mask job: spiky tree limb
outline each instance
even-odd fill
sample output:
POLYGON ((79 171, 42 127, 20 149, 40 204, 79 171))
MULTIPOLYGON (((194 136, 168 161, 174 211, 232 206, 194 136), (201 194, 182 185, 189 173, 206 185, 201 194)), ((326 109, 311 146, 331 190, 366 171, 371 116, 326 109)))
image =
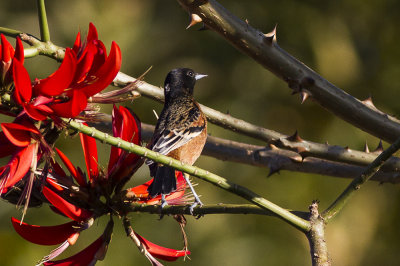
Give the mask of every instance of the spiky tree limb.
MULTIPOLYGON (((261 127, 223 113, 203 105, 201 105, 210 122, 227 129, 273 144, 277 147, 296 152, 303 157, 314 157, 332 161, 358 165, 367 165, 373 161, 379 153, 375 153, 363 152, 346 148, 308 141, 300 138, 297 133, 291 136, 284 135, 278 132, 261 127)), ((25 49, 25 57, 33 57, 39 55, 44 55, 55 59, 59 61, 63 59, 65 49, 55 45, 51 42, 43 42, 32 36, 19 31, 6 28, 0 28, 1 32, 13 37, 20 36, 22 40, 33 46, 25 49)), ((137 91, 143 95, 158 101, 162 102, 164 97, 161 89, 143 81, 137 82, 137 91)), ((114 85, 121 87, 125 86, 132 82, 138 80, 120 72, 114 81, 114 85)), ((400 159, 395 157, 391 157, 382 169, 386 171, 391 171, 400 168, 400 159)), ((332 174, 332 169, 327 165, 328 169, 317 173, 339 176, 341 174, 332 174)), ((394 182, 387 180, 393 178, 387 177, 381 181, 388 182, 394 182)), ((350 177, 354 176, 354 170, 350 173, 350 177)), ((298 166, 292 169, 298 172, 298 166)), ((279 167, 273 168, 279 170, 279 167)))
POLYGON ((325 79, 281 48, 277 43, 275 28, 272 32, 265 34, 254 28, 244 21, 238 18, 227 10, 215 0, 177 0, 182 7, 191 14, 195 14, 199 17, 206 27, 218 33, 226 40, 240 51, 251 57, 257 62, 283 80, 288 83, 288 86, 296 92, 301 94, 303 102, 309 95, 316 102, 337 116, 355 126, 379 138, 391 143, 395 141, 400 134, 400 121, 397 119, 379 110, 368 100, 363 102, 350 95, 337 87, 325 79))
POLYGON ((83 133, 109 145, 116 146, 122 149, 136 154, 162 164, 171 166, 171 167, 199 178, 216 186, 239 196, 258 206, 274 213, 284 221, 302 231, 306 233, 309 229, 309 222, 273 203, 252 191, 246 188, 231 182, 224 178, 197 167, 184 164, 181 162, 170 157, 165 156, 141 146, 139 146, 116 137, 112 137, 107 134, 97 130, 97 129, 86 126, 73 120, 63 118, 63 120, 68 126, 70 128, 83 133))

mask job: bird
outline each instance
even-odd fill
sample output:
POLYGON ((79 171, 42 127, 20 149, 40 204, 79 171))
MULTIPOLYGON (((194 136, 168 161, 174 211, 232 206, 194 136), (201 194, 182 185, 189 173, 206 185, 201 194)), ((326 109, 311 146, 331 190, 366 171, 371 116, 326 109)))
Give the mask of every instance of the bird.
MULTIPOLYGON (((186 164, 192 165, 200 155, 206 142, 207 136, 207 120, 198 103, 194 100, 193 93, 196 81, 208 75, 197 73, 189 68, 177 68, 170 71, 167 75, 164 84, 164 93, 165 99, 164 106, 159 117, 151 140, 149 143, 149 148, 154 151, 181 161, 186 164)), ((175 174, 175 169, 168 166, 157 163, 151 160, 147 160, 146 163, 150 169, 150 174, 154 179, 148 189, 149 195, 153 198, 161 194, 161 209, 167 204, 165 196, 177 189, 175 174)), ((184 173, 185 179, 195 198, 194 202, 190 207, 191 214, 197 205, 203 205, 189 180, 189 175, 184 173)))

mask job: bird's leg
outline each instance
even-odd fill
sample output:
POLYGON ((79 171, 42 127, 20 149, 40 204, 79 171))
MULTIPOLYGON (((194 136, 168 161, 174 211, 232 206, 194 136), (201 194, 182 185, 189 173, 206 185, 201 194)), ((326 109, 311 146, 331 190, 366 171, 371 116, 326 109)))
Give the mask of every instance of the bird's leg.
POLYGON ((190 206, 190 212, 193 216, 193 211, 194 209, 197 205, 202 206, 203 206, 203 204, 200 199, 193 187, 189 179, 189 174, 185 173, 184 172, 184 177, 186 181, 186 182, 191 190, 195 199, 194 203, 190 206))
POLYGON ((161 209, 163 209, 167 204, 168 206, 168 204, 165 198, 165 194, 162 193, 161 196, 161 209))

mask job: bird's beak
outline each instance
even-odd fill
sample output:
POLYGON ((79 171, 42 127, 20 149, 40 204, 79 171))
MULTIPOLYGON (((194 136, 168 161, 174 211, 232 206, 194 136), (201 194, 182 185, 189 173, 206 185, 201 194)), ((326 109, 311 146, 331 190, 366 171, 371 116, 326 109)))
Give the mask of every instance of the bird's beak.
POLYGON ((198 80, 202 78, 209 76, 208 75, 197 73, 195 75, 195 79, 198 80))

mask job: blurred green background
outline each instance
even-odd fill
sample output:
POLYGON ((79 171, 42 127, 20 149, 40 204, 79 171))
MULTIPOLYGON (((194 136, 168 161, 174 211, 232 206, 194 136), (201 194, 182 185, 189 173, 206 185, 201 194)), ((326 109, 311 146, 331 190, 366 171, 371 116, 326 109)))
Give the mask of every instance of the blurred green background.
MULTIPOLYGON (((94 22, 107 48, 113 39, 120 45, 123 57, 122 71, 133 76, 138 76, 150 66, 154 66, 145 78, 148 83, 162 86, 167 71, 176 67, 191 67, 210 76, 197 84, 195 94, 200 103, 264 127, 288 134, 298 130, 304 139, 361 149, 366 140, 374 149, 378 140, 338 119, 310 100, 301 106, 298 96, 291 96, 286 84, 233 48, 213 31, 197 31, 200 25, 185 31, 189 17, 175 1, 101 0, 82 1, 76 0, 46 1, 52 41, 61 46, 71 46, 78 31, 87 32, 88 22, 94 22)), ((388 0, 312 1, 231 1, 223 0, 221 4, 238 16, 264 32, 268 32, 278 23, 277 35, 280 46, 341 88, 358 98, 365 99, 371 94, 377 107, 391 114, 399 114, 398 93, 400 70, 400 59, 398 18, 400 2, 388 0)), ((187 233, 192 254, 190 261, 177 260, 176 265, 311 265, 308 243, 303 235, 276 218, 250 215, 209 215, 198 220, 188 216, 187 233)), ((329 251, 334 265, 398 265, 400 244, 398 223, 400 202, 398 186, 371 182, 361 189, 344 210, 328 227, 326 232, 329 251)), ((267 179, 268 169, 259 168, 201 157, 196 164, 239 184, 246 186, 283 207, 305 211, 312 200, 319 198, 321 209, 327 207, 349 182, 349 180, 283 171, 267 179)), ((5 202, 0 202, 0 265, 31 265, 50 252, 53 247, 38 246, 22 240, 14 231, 9 220, 11 216, 21 218, 21 212, 5 202)), ((179 227, 172 218, 166 217, 159 222, 157 215, 131 214, 134 229, 148 239, 158 244, 179 249, 182 245, 179 227)), ((0 0, 0 26, 12 28, 39 35, 35 1, 17 0, 0 0)), ((114 236, 105 260, 97 265, 149 265, 125 234, 117 221, 114 236)), ((198 190, 204 203, 247 203, 240 198, 220 190, 205 182, 199 181, 198 190)), ((143 122, 155 124, 153 109, 160 111, 162 105, 141 97, 132 103, 127 103, 139 116, 143 122)), ((58 63, 44 57, 27 60, 26 65, 32 77, 42 78, 54 71, 58 63)), ((29 210, 25 221, 32 224, 49 225, 60 223, 64 220, 43 208, 29 210)), ((74 254, 93 241, 103 230, 107 219, 100 219, 91 229, 84 232, 76 245, 70 248, 65 256, 74 254)), ((57 144, 77 163, 82 165, 83 156, 77 138, 62 137, 57 144)), ((263 143, 211 125, 209 131, 210 135, 256 144, 263 143)), ((136 175, 133 182, 138 185, 148 179, 148 170, 144 167, 136 175)), ((101 146, 101 161, 106 165, 109 147, 101 146)), ((104 112, 110 112, 110 106, 102 106, 104 112)))

